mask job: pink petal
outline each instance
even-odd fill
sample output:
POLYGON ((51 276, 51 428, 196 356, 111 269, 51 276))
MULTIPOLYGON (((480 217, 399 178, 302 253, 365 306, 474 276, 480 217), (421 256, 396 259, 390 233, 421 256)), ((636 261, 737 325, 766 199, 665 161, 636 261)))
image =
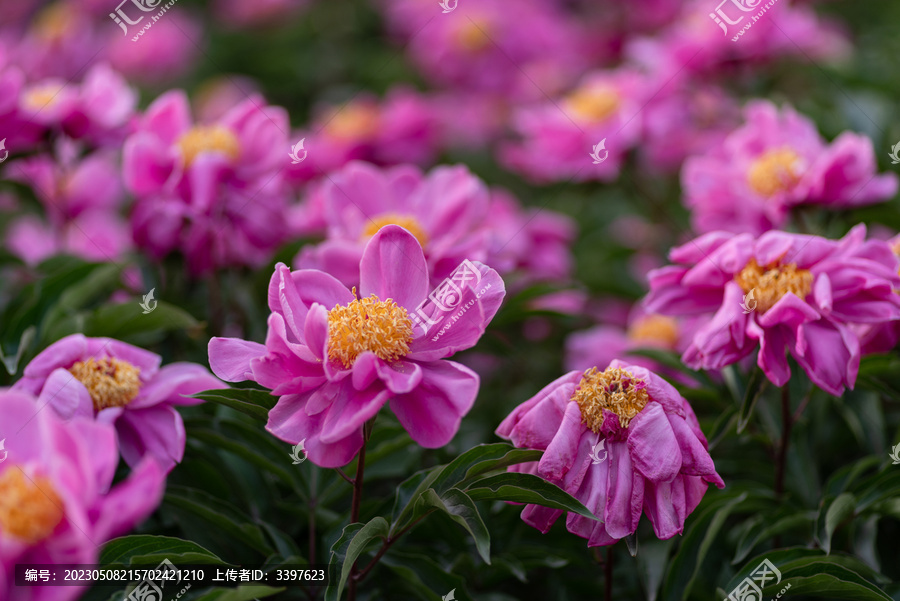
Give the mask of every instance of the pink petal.
POLYGON ((422 248, 414 236, 403 228, 395 225, 388 225, 379 230, 367 244, 360 263, 360 295, 365 298, 374 293, 381 300, 391 299, 409 311, 413 311, 425 298, 428 291, 429 273, 422 248))
POLYGON ((180 415, 173 407, 166 405, 159 405, 145 409, 126 410, 116 422, 120 450, 123 458, 128 465, 134 468, 147 456, 154 457, 165 472, 169 472, 183 457, 186 439, 183 421, 180 415))
POLYGON ((267 351, 265 346, 260 344, 235 338, 213 337, 209 343, 209 360, 212 371, 221 379, 230 382, 236 382, 254 379, 250 365, 251 360, 265 355, 267 351))
POLYGON ((682 463, 678 442, 661 405, 651 401, 630 423, 628 430, 628 446, 635 467, 648 479, 655 482, 670 482, 679 473, 682 463))

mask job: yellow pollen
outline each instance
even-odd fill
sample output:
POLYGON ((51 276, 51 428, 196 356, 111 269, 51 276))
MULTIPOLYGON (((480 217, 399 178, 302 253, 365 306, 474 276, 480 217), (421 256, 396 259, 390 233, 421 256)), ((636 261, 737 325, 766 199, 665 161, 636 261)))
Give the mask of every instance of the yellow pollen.
POLYGON ((64 2, 58 2, 49 6, 38 14, 33 25, 33 30, 36 36, 41 39, 47 41, 54 41, 63 38, 66 32, 73 26, 75 19, 72 11, 64 2))
POLYGON ((365 227, 362 236, 364 238, 369 238, 374 235, 382 228, 388 225, 397 225, 409 231, 418 241, 420 245, 424 248, 428 241, 428 235, 415 218, 408 216, 390 213, 378 216, 370 220, 365 227))
POLYGON ((674 348, 678 341, 679 336, 677 323, 674 318, 660 315, 648 315, 637 320, 629 327, 627 335, 629 339, 635 342, 662 346, 666 348, 674 348))
POLYGON ((747 295, 753 290, 753 298, 757 301, 755 305, 747 299, 747 307, 751 309, 755 306, 759 314, 764 314, 785 295, 790 292, 802 300, 811 292, 814 279, 814 275, 808 270, 799 268, 793 263, 783 265, 776 262, 763 267, 758 264, 755 259, 751 259, 741 272, 735 276, 735 280, 747 295))
POLYGON ((32 545, 49 537, 62 520, 64 515, 62 502, 49 480, 43 477, 27 478, 18 467, 10 466, 0 477, 0 533, 8 534, 32 545))
MULTIPOLYGON (((351 367, 358 356, 364 352, 370 351, 383 360, 389 362, 394 362, 408 354, 413 337, 412 323, 405 308, 398 305, 391 299, 381 300, 374 294, 369 297, 353 300, 347 306, 336 305, 328 314, 328 359, 341 364, 346 368, 351 367)), ((356 295, 355 287, 352 294, 356 295)))
POLYGON ((618 416, 621 427, 627 428, 631 420, 645 407, 649 400, 649 395, 645 388, 643 380, 636 378, 627 370, 610 367, 601 372, 594 366, 585 372, 571 399, 578 403, 582 416, 582 421, 595 433, 600 431, 603 423, 603 409, 610 411, 618 416))
POLYGON ((750 187, 760 195, 768 198, 779 192, 791 189, 799 180, 802 174, 801 169, 801 160, 798 154, 788 148, 782 148, 765 152, 753 162, 748 171, 747 178, 750 187))
POLYGON ((472 20, 467 19, 465 23, 456 30, 456 40, 460 48, 469 53, 477 53, 483 50, 491 44, 491 40, 489 35, 492 28, 486 20, 477 18, 472 20))
POLYGON ((180 149, 186 167, 190 166, 199 154, 206 152, 218 152, 225 155, 233 162, 240 157, 240 148, 239 141, 235 134, 228 128, 218 125, 206 126, 200 125, 194 127, 180 137, 177 143, 180 149))
POLYGON ((48 83, 31 87, 23 91, 21 102, 26 109, 36 112, 40 111, 52 105, 63 88, 58 84, 52 83, 48 83))
POLYGON ((86 361, 76 362, 69 370, 87 389, 92 399, 95 410, 99 411, 111 407, 123 407, 133 400, 139 393, 141 385, 139 377, 141 370, 127 362, 113 358, 96 360, 91 358, 86 361))
POLYGON ((620 96, 616 90, 609 86, 601 85, 594 85, 581 87, 572 93, 566 98, 565 103, 569 110, 582 119, 593 122, 600 122, 606 119, 618 110, 621 102, 620 96))
POLYGON ((378 107, 373 103, 365 101, 351 102, 342 108, 338 108, 325 126, 325 131, 332 137, 343 139, 369 139, 377 133, 379 127, 380 115, 378 107))

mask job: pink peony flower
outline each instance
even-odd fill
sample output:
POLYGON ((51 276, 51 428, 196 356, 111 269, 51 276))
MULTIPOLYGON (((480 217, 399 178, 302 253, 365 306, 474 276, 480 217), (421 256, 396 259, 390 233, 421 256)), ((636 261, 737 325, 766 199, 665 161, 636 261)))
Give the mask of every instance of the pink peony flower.
POLYGON ((686 205, 691 209, 694 228, 701 232, 720 230, 757 234, 784 226, 791 208, 803 205, 815 205, 837 209, 854 207, 885 201, 896 194, 899 182, 895 174, 876 175, 877 165, 871 139, 846 131, 829 145, 819 135, 813 122, 801 116, 788 106, 780 110, 767 100, 749 103, 745 112, 745 125, 731 133, 720 147, 704 155, 687 159, 682 174, 686 205))
POLYGON ((501 94, 513 98, 542 98, 544 94, 554 94, 570 84, 583 70, 587 62, 582 50, 587 34, 560 10, 539 0, 523 0, 512 6, 502 0, 482 0, 476 3, 459 3, 452 12, 443 15, 436 3, 430 11, 413 5, 419 0, 394 0, 386 2, 389 26, 409 40, 407 51, 412 61, 418 65, 423 74, 435 82, 450 87, 501 94))
POLYGON ((324 198, 320 201, 327 225, 327 240, 317 245, 304 247, 294 260, 295 268, 324 270, 348 286, 359 285, 359 260, 369 239, 385 225, 394 224, 403 227, 415 236, 424 250, 428 265, 428 272, 435 284, 446 277, 465 259, 487 261, 490 244, 488 232, 482 227, 488 218, 489 193, 485 185, 464 166, 438 167, 426 174, 409 165, 381 170, 365 163, 354 162, 330 176, 315 192, 324 198))
POLYGON ((616 71, 592 73, 585 77, 579 87, 560 100, 516 110, 511 121, 521 140, 500 148, 500 159, 506 166, 537 183, 569 180, 582 181, 599 179, 607 181, 617 178, 626 154, 639 140, 641 128, 641 109, 647 97, 648 81, 646 77, 631 69, 621 69, 616 71), (599 164, 591 157, 592 150, 600 160, 599 164))
POLYGON ((186 256, 190 270, 198 275, 216 267, 237 264, 260 266, 286 238, 288 231, 284 219, 288 199, 282 182, 282 170, 288 161, 288 116, 282 108, 264 106, 261 98, 251 98, 237 106, 216 123, 192 125, 187 97, 182 91, 170 91, 154 101, 140 120, 137 132, 126 141, 124 152, 124 180, 137 199, 132 218, 135 241, 157 259, 178 248, 186 256))
POLYGON ((296 444, 304 440, 309 459, 322 467, 338 467, 350 462, 364 444, 363 425, 387 403, 414 440, 423 447, 436 448, 447 444, 457 432, 461 419, 471 409, 478 391, 479 378, 471 369, 444 359, 475 344, 498 309, 505 293, 503 282, 495 271, 479 263, 464 263, 448 284, 429 296, 429 276, 424 254, 414 235, 400 227, 390 224, 379 231, 368 243, 359 264, 359 296, 329 274, 314 270, 291 271, 279 263, 270 283, 268 333, 265 345, 238 339, 212 338, 209 347, 210 364, 214 372, 226 381, 252 380, 270 389, 280 399, 269 415, 267 430, 280 439, 296 444))
POLYGON ((65 420, 83 417, 114 425, 122 457, 130 467, 135 467, 147 456, 153 457, 166 472, 182 459, 186 440, 183 421, 175 406, 197 404, 202 401, 184 396, 210 389, 227 387, 201 366, 190 363, 174 363, 160 368, 161 358, 156 354, 116 340, 105 338, 88 338, 80 334, 73 334, 53 343, 38 355, 25 367, 22 378, 13 385, 12 390, 26 391, 37 396, 40 406, 48 404, 65 420))
POLYGON ((164 487, 164 473, 153 460, 142 461, 124 482, 111 487, 118 461, 114 429, 106 423, 83 419, 64 423, 51 410, 42 410, 42 405, 29 394, 19 391, 0 391, 0 440, 5 440, 4 462, 0 462, 0 598, 18 601, 73 601, 83 594, 86 587, 64 586, 15 587, 13 567, 17 564, 97 564, 99 559, 99 545, 128 531, 154 511, 161 499, 164 487))
MULTIPOLYGON (((107 59, 130 80, 148 85, 163 85, 175 81, 189 73, 195 65, 204 45, 203 29, 201 23, 182 9, 176 10, 169 9, 160 17, 158 12, 141 12, 129 3, 122 8, 133 20, 142 19, 138 24, 128 26, 128 32, 124 33, 119 27, 113 27, 109 35, 107 59), (151 21, 157 15, 158 21, 151 21)), ((163 3, 158 8, 162 10, 163 3)))
POLYGON ((866 227, 860 223, 838 242, 815 236, 770 231, 757 238, 747 234, 711 232, 669 252, 673 265, 650 272, 650 292, 643 305, 647 311, 673 315, 713 314, 708 323, 697 330, 682 360, 694 369, 718 369, 741 360, 759 347, 757 364, 777 387, 786 385, 791 375, 785 352, 789 352, 817 386, 836 396, 855 384, 860 358, 860 342, 853 328, 855 324, 878 324, 900 319, 900 297, 893 291, 900 288, 899 261, 885 241, 866 239, 866 227))
POLYGON ((5 244, 9 251, 29 265, 35 265, 48 258, 60 254, 68 254, 90 261, 105 262, 122 260, 132 247, 131 235, 127 224, 115 214, 100 210, 90 210, 80 214, 75 218, 53 224, 33 215, 25 215, 11 221, 6 232, 5 244))
MULTIPOLYGON (((658 538, 667 539, 683 532, 685 519, 698 505, 710 482, 720 488, 725 487, 707 451, 707 441, 689 404, 670 384, 646 368, 614 360, 603 372, 594 367, 584 372, 573 371, 556 380, 513 411, 498 427, 497 434, 519 447, 545 451, 540 461, 512 467, 508 470, 536 474, 561 487, 583 503, 600 521, 596 521, 570 513, 565 522, 569 531, 588 540, 588 547, 610 545, 634 533, 643 511, 649 519, 658 538)), ((545 533, 564 511, 528 504, 522 512, 522 520, 545 533)))
POLYGON ((30 20, 28 28, 16 47, 16 61, 32 80, 47 78, 59 78, 69 80, 80 77, 84 69, 99 57, 101 61, 105 48, 103 28, 112 21, 100 22, 74 3, 64 0, 57 0, 47 4, 30 20))
POLYGON ((362 160, 386 166, 408 163, 424 166, 433 162, 437 154, 439 132, 431 104, 426 98, 411 89, 397 87, 390 90, 382 102, 369 95, 363 95, 344 104, 319 108, 313 123, 309 128, 294 135, 294 143, 303 138, 307 156, 302 162, 291 164, 288 170, 288 179, 295 183, 304 183, 343 167, 352 160, 362 160))
MULTIPOLYGON (((886 353, 894 349, 900 341, 900 321, 891 321, 889 322, 861 325, 855 328, 860 337, 861 353, 865 355, 877 353, 886 353)), ((887 241, 894 255, 900 259, 900 235, 895 235, 887 241)))

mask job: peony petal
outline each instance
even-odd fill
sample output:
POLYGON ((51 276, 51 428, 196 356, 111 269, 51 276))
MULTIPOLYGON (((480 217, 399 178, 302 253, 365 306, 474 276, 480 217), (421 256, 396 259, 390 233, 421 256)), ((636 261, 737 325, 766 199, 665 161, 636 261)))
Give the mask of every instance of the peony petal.
POLYGON ((147 456, 154 457, 166 473, 182 460, 186 439, 183 421, 180 415, 173 407, 166 405, 158 405, 146 409, 126 410, 116 422, 120 450, 123 458, 128 465, 134 468, 147 456))
POLYGON ((401 226, 389 225, 380 229, 367 244, 360 263, 360 295, 365 298, 374 293, 380 300, 392 299, 399 305, 411 312, 424 300, 428 292, 429 273, 422 248, 416 238, 401 226))
POLYGON ((267 351, 266 346, 256 343, 235 338, 213 337, 210 341, 208 347, 209 360, 212 371, 221 379, 230 382, 236 382, 254 379, 250 364, 252 359, 265 356, 267 351))
POLYGON ((628 446, 635 467, 648 479, 655 482, 670 482, 679 473, 682 463, 678 442, 661 405, 651 401, 636 417, 632 419, 628 428, 628 446))

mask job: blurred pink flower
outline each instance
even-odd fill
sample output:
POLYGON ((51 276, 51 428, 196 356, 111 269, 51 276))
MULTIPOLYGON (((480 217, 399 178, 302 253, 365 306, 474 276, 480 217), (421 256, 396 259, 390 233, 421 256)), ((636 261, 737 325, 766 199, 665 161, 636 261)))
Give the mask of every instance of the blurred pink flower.
POLYGON ((42 403, 22 391, 0 391, 0 440, 5 440, 6 460, 0 463, 0 598, 19 601, 73 601, 83 595, 85 586, 14 587, 14 565, 19 564, 98 564, 100 545, 130 530, 155 510, 161 499, 164 487, 164 473, 153 460, 144 461, 133 470, 127 480, 111 487, 118 461, 114 429, 107 424, 80 418, 64 424, 51 410, 42 410, 42 403))
POLYGON ((784 226, 790 209, 802 205, 814 205, 836 209, 860 206, 888 200, 896 194, 899 180, 895 174, 876 175, 877 164, 871 139, 851 132, 844 132, 830 144, 826 144, 817 131, 814 123, 787 106, 780 110, 768 101, 750 102, 745 111, 745 125, 731 133, 720 146, 707 154, 690 158, 685 162, 682 177, 686 206, 691 209, 694 228, 701 233, 717 230, 757 234, 784 226))
POLYGON ((58 0, 43 7, 29 22, 29 27, 17 45, 15 51, 16 61, 32 81, 47 78, 61 78, 65 80, 76 78, 98 57, 102 60, 105 47, 103 32, 96 19, 76 4, 65 0, 58 0))
POLYGON ((394 87, 381 102, 370 95, 362 95, 343 105, 321 107, 311 127, 294 134, 292 143, 304 138, 304 148, 309 153, 302 162, 289 165, 287 178, 292 182, 304 183, 343 167, 352 160, 363 160, 385 166, 409 163, 425 166, 433 162, 437 154, 439 132, 432 107, 428 99, 413 90, 402 87, 394 87))
MULTIPOLYGON (((543 450, 541 461, 510 467, 509 471, 535 474, 561 487, 580 501, 597 517, 597 521, 572 513, 567 514, 566 524, 568 531, 588 540, 588 547, 610 545, 634 533, 643 511, 650 521, 658 538, 665 540, 683 532, 685 518, 696 508, 711 483, 722 489, 724 485, 707 450, 707 441, 689 404, 670 384, 646 368, 614 360, 606 370, 572 371, 548 385, 536 395, 515 409, 497 428, 498 436, 508 439, 517 447, 543 450)), ((528 504, 521 514, 525 522, 546 534, 564 511, 528 504)))
POLYGON ((80 334, 73 334, 53 343, 38 355, 25 367, 22 378, 13 385, 12 390, 26 391, 37 396, 40 407, 49 404, 63 419, 88 418, 100 423, 114 425, 122 457, 133 469, 146 457, 153 457, 167 473, 183 458, 186 437, 182 419, 174 406, 198 404, 202 401, 184 396, 211 389, 228 387, 211 375, 205 367, 190 363, 173 363, 161 368, 159 355, 110 338, 88 338, 80 334))
MULTIPOLYGON (((124 35, 118 27, 113 26, 110 35, 107 57, 114 67, 131 80, 150 85, 170 85, 191 71, 205 43, 203 30, 200 21, 180 9, 168 11, 139 37, 138 33, 156 13, 139 13, 145 16, 143 21, 129 27, 128 33, 124 35)), ((133 18, 139 16, 136 10, 133 18)))
POLYGON ((403 227, 415 236, 424 249, 430 276, 435 283, 449 275, 464 259, 487 261, 490 243, 488 230, 483 227, 488 216, 489 193, 483 182, 462 166, 440 166, 425 174, 410 165, 382 169, 360 162, 353 162, 332 175, 316 189, 327 225, 327 238, 321 244, 305 246, 294 260, 294 267, 302 269, 321 269, 348 286, 359 285, 359 261, 369 239, 385 225, 394 224, 403 227))
POLYGON ((777 387, 786 385, 791 375, 785 352, 789 352, 817 386, 836 396, 854 386, 860 362, 860 343, 853 324, 877 324, 900 319, 900 297, 894 291, 900 287, 899 262, 886 241, 866 240, 866 227, 860 223, 838 242, 819 237, 770 231, 755 239, 752 235, 711 232, 669 252, 672 265, 650 272, 650 292, 643 305, 647 311, 671 315, 712 315, 708 322, 697 330, 682 360, 693 369, 718 369, 739 361, 759 348, 757 364, 777 387))
POLYGON ((508 167, 536 183, 563 181, 611 180, 617 177, 627 152, 639 141, 642 124, 641 109, 647 97, 649 80, 635 70, 624 68, 616 71, 594 72, 585 77, 579 87, 558 101, 517 109, 512 118, 513 127, 522 140, 500 148, 500 160, 508 167), (596 165, 590 153, 602 142, 603 148, 595 151, 602 161, 596 165))
POLYGON ((291 271, 279 263, 270 283, 268 333, 265 345, 238 339, 212 338, 209 347, 210 364, 215 374, 227 381, 253 380, 270 389, 280 399, 269 414, 268 431, 293 445, 303 440, 310 460, 321 467, 337 467, 350 462, 364 444, 363 427, 387 402, 415 442, 427 448, 438 448, 448 443, 457 432, 462 418, 474 404, 480 380, 473 371, 457 363, 442 360, 475 345, 496 312, 505 294, 503 281, 495 271, 479 263, 468 263, 453 310, 441 311, 427 310, 430 286, 425 257, 416 237, 398 226, 386 226, 368 242, 359 265, 359 297, 329 274, 314 270, 291 271))
POLYGON ((141 119, 137 131, 126 142, 124 152, 124 178, 127 186, 137 199, 132 218, 135 241, 157 258, 177 249, 185 255, 192 273, 200 274, 216 267, 239 265, 257 266, 265 262, 288 234, 284 217, 287 209, 287 197, 281 174, 288 161, 288 116, 282 108, 266 106, 259 96, 244 101, 215 123, 192 125, 187 97, 182 91, 170 91, 153 102, 141 119))
MULTIPOLYGON (((881 353, 886 353, 894 349, 900 341, 900 320, 856 326, 855 330, 859 335, 862 355, 881 353)), ((900 235, 895 235, 887 241, 894 255, 900 259, 900 235)), ((873 231, 873 237, 879 237, 873 231)))
POLYGON ((585 67, 586 61, 581 50, 587 35, 567 14, 540 0, 521 0, 512 5, 502 0, 481 0, 475 3, 460 2, 451 13, 441 14, 439 3, 435 1, 428 11, 411 6, 416 0, 397 0, 386 3, 389 26, 409 40, 407 51, 411 59, 430 80, 450 87, 499 93, 512 98, 542 98, 544 94, 553 95, 571 83, 585 67))

